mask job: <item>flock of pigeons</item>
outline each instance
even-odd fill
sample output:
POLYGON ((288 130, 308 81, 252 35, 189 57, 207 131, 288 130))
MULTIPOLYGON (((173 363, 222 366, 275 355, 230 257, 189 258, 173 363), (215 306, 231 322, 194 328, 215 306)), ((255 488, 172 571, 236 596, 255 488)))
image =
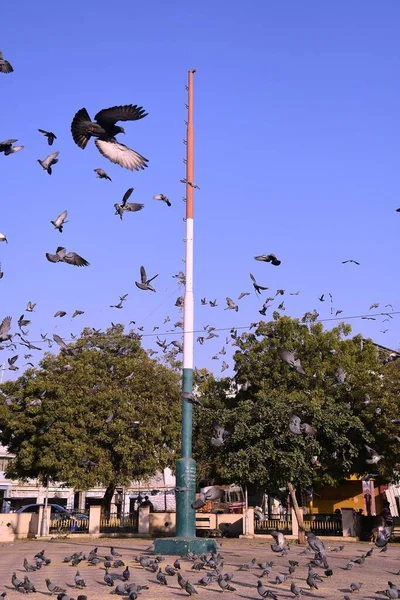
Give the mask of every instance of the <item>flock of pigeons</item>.
MULTIPOLYGON (((148 165, 148 159, 119 141, 116 137, 126 132, 119 122, 139 121, 148 116, 143 107, 131 104, 115 106, 100 110, 92 120, 86 108, 79 109, 71 120, 71 138, 83 151, 92 137, 101 155, 111 162, 131 171, 144 170, 148 165)), ((7 370, 16 371, 20 368, 20 354, 15 351, 21 345, 25 362, 23 367, 33 367, 37 362, 34 353, 50 348, 57 339, 49 337, 47 333, 41 333, 41 339, 28 340, 30 320, 24 314, 34 312, 36 303, 30 300, 17 323, 19 331, 11 334, 12 324, 10 316, 3 319, 0 328, 0 349, 12 351, 12 355, 7 358, 7 370)), ((167 359, 175 358, 184 351, 181 340, 183 323, 182 314, 174 323, 169 315, 146 331, 143 324, 136 326, 136 322, 131 320, 127 324, 134 325, 137 335, 156 342, 148 351, 151 356, 161 353, 167 359), (167 326, 172 321, 174 327, 167 326)), ((263 299, 262 293, 268 291, 268 286, 261 282, 250 272, 250 288, 243 291, 235 298, 227 296, 224 300, 224 309, 238 313, 242 301, 253 292, 261 304, 258 313, 264 318, 268 310, 286 311, 285 295, 297 296, 301 291, 286 292, 283 288, 263 299)), ((89 261, 76 252, 59 245, 56 250, 45 254, 47 260, 52 263, 63 263, 79 267, 90 267, 89 261)), ((233 326, 222 345, 211 356, 212 361, 220 361, 220 373, 229 369, 227 347, 235 342, 238 330, 233 326)), ((129 201, 134 190, 131 186, 123 196, 121 202, 114 204, 115 214, 122 220, 126 213, 133 213, 143 209, 143 204, 129 201)), ((199 345, 208 344, 210 340, 216 341, 220 336, 219 330, 210 323, 197 332, 196 341, 199 345)), ((153 282, 159 275, 148 276, 142 264, 136 287, 143 291, 156 292, 153 282)), ((55 151, 37 162, 50 176, 58 162, 59 152, 55 151)), ((16 139, 0 141, 0 152, 7 156, 23 150, 24 145, 15 145, 16 139)), ((376 320, 380 315, 383 323, 390 323, 393 318, 394 308, 388 303, 379 315, 363 315, 363 319, 376 320)), ((342 309, 334 306, 332 293, 322 293, 318 298, 319 303, 325 303, 328 295, 330 300, 330 315, 334 318, 343 313, 342 309)), ((271 253, 254 256, 256 261, 279 267, 282 261, 275 255, 271 253)), ((63 233, 69 212, 65 210, 50 222, 58 232, 63 233)), ((200 306, 214 309, 220 306, 221 299, 202 297, 200 306)), ((9 74, 15 70, 0 52, 0 73, 9 74)), ((58 136, 54 132, 43 129, 38 129, 52 147, 58 136)), ((108 306, 122 310, 129 294, 123 294, 116 303, 108 306)), ((95 168, 96 177, 111 181, 111 178, 103 168, 95 168)), ((161 193, 152 197, 170 207, 172 203, 167 196, 161 193)), ((185 285, 185 274, 180 270, 174 277, 183 289, 185 285)), ((185 295, 180 294, 174 305, 182 312, 185 295)), ((53 318, 63 318, 69 315, 65 310, 58 310, 53 318)), ((78 307, 69 317, 74 318, 86 312, 78 307)), ((311 318, 319 318, 319 312, 315 310, 304 316, 311 318)), ((70 338, 62 338, 64 344, 74 340, 77 336, 71 332, 70 338)), ((200 189, 196 183, 181 179, 182 183, 200 189)), ((341 261, 359 266, 360 262, 354 259, 341 261)), ((0 242, 8 242, 6 233, 0 233, 0 242)), ((370 310, 379 308, 379 303, 372 303, 370 310)), ((4 276, 0 263, 0 279, 4 276)), ((255 322, 249 325, 250 329, 256 326, 255 322)), ((381 332, 386 334, 387 326, 381 332)))
MULTIPOLYGON (((375 548, 371 548, 360 555, 340 563, 339 553, 343 552, 345 545, 339 545, 329 549, 313 532, 307 532, 307 545, 305 549, 288 545, 282 532, 274 529, 271 534, 275 541, 271 546, 272 558, 285 559, 289 554, 288 564, 275 565, 275 560, 259 560, 255 557, 243 564, 229 563, 233 570, 227 570, 225 565, 230 556, 224 556, 219 552, 204 553, 199 555, 189 551, 187 557, 170 559, 171 565, 162 555, 156 555, 152 544, 145 553, 136 556, 127 563, 113 546, 107 554, 100 553, 98 547, 93 548, 87 555, 78 550, 65 557, 57 569, 57 582, 61 580, 62 564, 78 569, 73 577, 67 575, 65 585, 59 584, 41 573, 47 574, 49 564, 55 565, 42 549, 30 561, 25 557, 22 565, 25 576, 18 576, 15 570, 11 577, 11 589, 24 593, 48 592, 40 590, 45 586, 51 596, 56 595, 58 600, 74 600, 67 591, 67 586, 76 590, 78 600, 88 600, 84 592, 95 587, 100 595, 100 585, 110 589, 110 593, 131 600, 136 600, 141 593, 146 597, 146 589, 153 595, 158 586, 165 586, 171 589, 182 589, 189 596, 198 594, 206 587, 209 591, 236 592, 239 586, 252 587, 259 597, 277 600, 282 591, 286 597, 312 596, 319 590, 318 597, 323 597, 321 587, 326 591, 326 583, 337 577, 344 600, 349 600, 351 594, 360 591, 363 585, 359 575, 348 583, 344 579, 344 573, 356 567, 358 571, 370 561, 375 548), (307 569, 303 586, 298 572, 307 569), (102 582, 96 571, 91 571, 92 567, 102 568, 102 582), (200 579, 194 580, 194 573, 201 573, 200 579), (335 552, 335 567, 329 565, 334 556, 335 552), (253 584, 250 576, 254 576, 258 582, 253 584), (305 563, 301 564, 301 557, 305 557, 305 563), (241 578, 246 573, 245 581, 241 578)), ((392 528, 381 525, 375 545, 381 552, 387 552, 392 528)), ((388 580, 387 588, 374 592, 393 600, 400 597, 400 587, 388 580)), ((7 592, 3 592, 0 596, 5 599, 7 592)), ((332 591, 330 583, 328 593, 332 591)), ((377 587, 381 584, 375 581, 377 587)))

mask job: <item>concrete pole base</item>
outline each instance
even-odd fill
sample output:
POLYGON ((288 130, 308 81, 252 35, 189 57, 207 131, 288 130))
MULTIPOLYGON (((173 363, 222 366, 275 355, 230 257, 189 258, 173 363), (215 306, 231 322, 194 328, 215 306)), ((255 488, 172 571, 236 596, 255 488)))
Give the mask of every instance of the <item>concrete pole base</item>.
POLYGON ((173 538, 159 538, 154 541, 154 554, 159 554, 177 556, 186 556, 189 552, 193 552, 197 554, 213 552, 217 552, 217 545, 215 540, 205 538, 187 537, 177 537, 173 538))

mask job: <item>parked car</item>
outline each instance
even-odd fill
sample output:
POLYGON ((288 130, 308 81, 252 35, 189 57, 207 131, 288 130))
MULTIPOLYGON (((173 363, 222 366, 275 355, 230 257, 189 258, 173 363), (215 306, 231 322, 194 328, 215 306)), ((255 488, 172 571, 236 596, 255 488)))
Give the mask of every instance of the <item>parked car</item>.
MULTIPOLYGON (((78 529, 87 529, 89 520, 88 515, 80 512, 67 510, 65 507, 57 504, 48 503, 48 505, 51 509, 50 514, 50 520, 52 523, 56 523, 55 527, 64 527, 72 531, 76 531, 78 529)), ((44 503, 40 504, 30 504, 23 506, 16 511, 16 513, 33 513, 38 514, 40 506, 45 507, 44 503)))

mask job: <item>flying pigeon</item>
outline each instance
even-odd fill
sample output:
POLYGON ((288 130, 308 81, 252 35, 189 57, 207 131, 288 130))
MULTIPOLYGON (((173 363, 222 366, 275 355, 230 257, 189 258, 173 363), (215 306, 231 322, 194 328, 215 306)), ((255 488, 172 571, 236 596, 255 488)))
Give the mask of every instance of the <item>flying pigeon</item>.
POLYGON ((61 233, 62 233, 65 220, 68 214, 67 210, 65 210, 53 221, 51 221, 51 224, 61 233))
POLYGON ((48 155, 45 159, 41 160, 39 158, 37 161, 48 174, 51 175, 52 173, 52 165, 54 165, 59 162, 58 161, 58 157, 59 153, 58 151, 48 155))
POLYGON ((218 424, 219 423, 214 422, 213 425, 214 430, 213 432, 213 436, 211 439, 211 444, 215 447, 220 447, 224 446, 225 442, 229 435, 233 434, 233 429, 231 425, 230 425, 225 428, 218 424))
POLYGON ((209 488, 205 493, 201 492, 197 500, 191 504, 191 508, 195 510, 201 508, 205 505, 207 501, 216 501, 221 499, 224 494, 224 490, 213 486, 209 488))
POLYGON ((154 200, 164 201, 170 208, 171 204, 171 203, 167 197, 163 194, 158 194, 153 197, 154 200))
POLYGON ((33 312, 36 305, 36 303, 33 303, 29 301, 27 304, 26 309, 24 309, 28 312, 33 312))
POLYGON ((9 61, 8 61, 3 58, 3 54, 0 50, 0 73, 4 73, 7 74, 13 72, 14 70, 12 66, 9 61))
POLYGON ((230 310, 234 310, 237 312, 239 309, 238 305, 230 298, 228 296, 226 299, 227 304, 227 308, 225 308, 225 310, 232 309, 230 310))
POLYGON ((11 323, 12 319, 9 315, 3 319, 3 320, 0 325, 0 342, 3 342, 11 339, 12 336, 9 333, 9 332, 11 328, 11 323))
POLYGON ((140 268, 141 282, 139 283, 135 281, 135 285, 140 289, 146 291, 151 291, 156 292, 156 291, 151 284, 151 282, 159 275, 154 276, 150 279, 147 279, 147 275, 144 267, 142 265, 140 268))
POLYGON ((295 356, 296 352, 292 352, 287 350, 283 348, 278 348, 278 354, 282 360, 288 364, 292 367, 296 369, 297 372, 305 376, 305 372, 301 364, 300 359, 296 358, 295 356))
POLYGON ((253 283, 253 286, 257 294, 259 295, 261 294, 261 290, 265 290, 264 291, 268 289, 268 287, 261 286, 258 284, 257 283, 255 277, 250 272, 250 277, 253 283))
POLYGON ((66 253, 66 249, 62 247, 58 247, 55 254, 46 253, 47 260, 53 263, 63 262, 80 267, 83 266, 89 266, 90 263, 83 258, 79 255, 73 252, 66 253))
POLYGON ((8 242, 7 238, 5 234, 0 233, 0 242, 4 242, 8 243, 8 242))
POLYGON ((342 264, 351 263, 353 263, 359 266, 360 264, 361 263, 357 261, 352 259, 347 259, 349 260, 342 261, 342 264))
POLYGON ((80 109, 74 116, 71 126, 71 130, 74 141, 81 148, 84 150, 91 136, 96 137, 95 143, 97 148, 102 155, 113 163, 130 170, 137 170, 144 169, 147 165, 148 160, 138 153, 117 141, 115 136, 120 133, 125 133, 124 128, 115 124, 119 121, 133 121, 141 119, 148 115, 143 108, 136 105, 123 105, 108 108, 102 110, 95 115, 95 122, 92 122, 86 108, 80 109))
POLYGON ((0 152, 4 152, 4 155, 8 155, 19 151, 23 149, 25 147, 21 145, 19 146, 13 146, 12 144, 19 140, 15 139, 9 139, 1 142, 0 143, 0 152))
POLYGON ((4 273, 1 266, 1 262, 0 265, 0 279, 2 279, 4 275, 4 273))
POLYGON ((134 190, 133 186, 127 190, 124 195, 121 203, 115 203, 114 206, 115 210, 115 214, 120 216, 121 221, 122 220, 124 211, 131 212, 136 212, 142 210, 144 206, 143 204, 135 203, 127 203, 127 201, 131 195, 134 190))
POLYGON ((296 415, 292 414, 289 420, 289 430, 293 433, 297 435, 304 433, 310 437, 315 437, 317 431, 313 427, 306 423, 301 423, 301 418, 296 415))
POLYGON ((254 256, 255 260, 265 262, 269 262, 274 266, 278 266, 282 263, 281 262, 274 254, 267 254, 269 255, 264 255, 254 256))
POLYGON ((49 132, 45 130, 41 129, 38 129, 39 132, 43 134, 44 134, 47 139, 48 143, 48 145, 52 145, 55 139, 57 139, 57 137, 53 132, 49 132))
POLYGON ((364 444, 364 446, 368 453, 370 457, 370 458, 365 461, 368 464, 376 464, 384 457, 380 455, 375 451, 375 450, 368 446, 364 444))
POLYGON ((108 179, 106 180, 112 181, 108 174, 101 168, 95 168, 94 171, 97 175, 97 178, 104 179, 108 179))
POLYGON ((271 550, 274 552, 280 552, 284 549, 285 543, 285 538, 282 532, 281 532, 277 530, 271 530, 270 535, 274 538, 275 544, 271 544, 271 550))

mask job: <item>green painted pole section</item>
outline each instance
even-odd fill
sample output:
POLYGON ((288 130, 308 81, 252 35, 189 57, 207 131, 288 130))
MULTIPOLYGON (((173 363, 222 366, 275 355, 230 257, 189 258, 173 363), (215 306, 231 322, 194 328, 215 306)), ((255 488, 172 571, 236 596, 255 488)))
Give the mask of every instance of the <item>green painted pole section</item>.
MULTIPOLYGON (((191 404, 185 400, 182 400, 182 458, 177 461, 176 478, 176 483, 177 487, 188 488, 188 491, 182 492, 176 494, 176 533, 177 537, 195 537, 196 530, 195 527, 196 511, 191 508, 191 503, 195 501, 196 481, 196 463, 192 457, 192 413, 193 409, 191 404)), ((191 393, 193 388, 193 369, 183 368, 182 392, 191 393)))

